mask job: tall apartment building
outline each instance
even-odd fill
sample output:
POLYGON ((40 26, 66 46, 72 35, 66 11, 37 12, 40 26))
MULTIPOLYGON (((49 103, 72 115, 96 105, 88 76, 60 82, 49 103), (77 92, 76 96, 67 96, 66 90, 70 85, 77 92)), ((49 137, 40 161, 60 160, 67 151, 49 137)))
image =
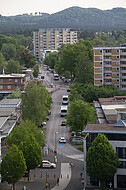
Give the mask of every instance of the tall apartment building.
POLYGON ((77 31, 71 31, 70 28, 41 28, 43 29, 39 29, 39 31, 33 32, 33 38, 34 50, 34 54, 38 60, 42 60, 43 58, 44 49, 45 50, 57 50, 63 44, 72 44, 77 42, 77 31))
POLYGON ((126 90, 126 47, 95 47, 93 48, 94 52, 94 84, 95 86, 108 85, 115 85, 121 90, 126 90))

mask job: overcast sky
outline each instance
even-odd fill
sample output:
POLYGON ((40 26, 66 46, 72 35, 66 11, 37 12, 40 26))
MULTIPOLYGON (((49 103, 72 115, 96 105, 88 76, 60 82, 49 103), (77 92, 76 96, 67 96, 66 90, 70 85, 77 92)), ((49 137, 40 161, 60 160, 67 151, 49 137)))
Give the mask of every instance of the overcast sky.
POLYGON ((0 14, 3 16, 8 16, 21 14, 28 13, 28 14, 31 13, 39 12, 48 13, 52 14, 73 6, 78 6, 84 8, 90 8, 88 7, 98 8, 104 10, 111 9, 114 7, 121 7, 126 8, 126 0, 0 0, 0 14))

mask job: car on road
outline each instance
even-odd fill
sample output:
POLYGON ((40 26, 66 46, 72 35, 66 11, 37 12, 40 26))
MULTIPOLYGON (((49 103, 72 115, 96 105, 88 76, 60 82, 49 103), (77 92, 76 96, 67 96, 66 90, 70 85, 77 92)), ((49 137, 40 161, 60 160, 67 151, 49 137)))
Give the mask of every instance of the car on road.
POLYGON ((66 143, 66 141, 65 137, 60 137, 59 142, 60 143, 66 143))
POLYGON ((56 164, 52 163, 51 162, 47 160, 43 160, 42 163, 37 167, 40 168, 56 168, 56 164))
POLYGON ((61 124, 61 126, 66 126, 66 121, 62 121, 61 124))

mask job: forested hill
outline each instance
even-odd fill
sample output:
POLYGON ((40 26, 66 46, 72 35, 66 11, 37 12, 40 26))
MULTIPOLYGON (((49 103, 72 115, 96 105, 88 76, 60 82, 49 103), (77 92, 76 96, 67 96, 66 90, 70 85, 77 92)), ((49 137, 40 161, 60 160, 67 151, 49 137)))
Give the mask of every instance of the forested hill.
POLYGON ((78 30, 84 30, 103 31, 122 30, 126 30, 126 9, 124 8, 114 8, 111 10, 102 10, 94 8, 88 8, 72 7, 59 12, 58 12, 54 14, 42 13, 39 15, 30 15, 26 14, 6 17, 1 15, 0 18, 0 33, 6 33, 8 32, 13 33, 22 31, 27 30, 37 30, 38 28, 47 27, 67 27, 78 30))

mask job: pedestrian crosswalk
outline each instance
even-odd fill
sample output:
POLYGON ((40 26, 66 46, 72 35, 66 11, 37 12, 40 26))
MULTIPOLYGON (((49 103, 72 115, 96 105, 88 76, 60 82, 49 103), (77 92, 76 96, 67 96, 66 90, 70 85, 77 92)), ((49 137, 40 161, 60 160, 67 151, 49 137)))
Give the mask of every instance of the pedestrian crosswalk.
POLYGON ((76 154, 72 155, 68 155, 67 157, 73 159, 79 160, 80 161, 84 161, 84 154, 76 154))

